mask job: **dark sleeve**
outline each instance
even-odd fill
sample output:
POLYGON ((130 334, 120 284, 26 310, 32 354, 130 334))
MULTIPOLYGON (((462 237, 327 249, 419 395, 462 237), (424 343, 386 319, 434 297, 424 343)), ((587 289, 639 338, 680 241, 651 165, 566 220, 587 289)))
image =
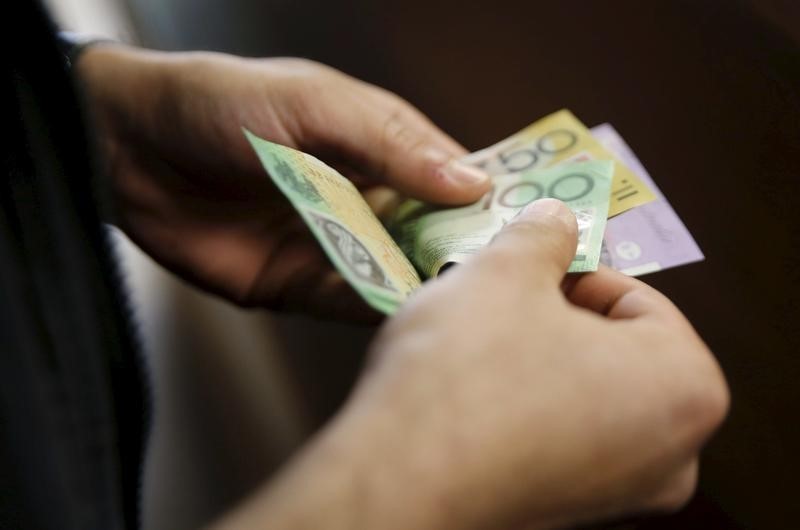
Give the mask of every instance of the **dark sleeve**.
POLYGON ((138 495, 143 439, 148 420, 140 383, 141 362, 132 339, 127 310, 99 212, 105 194, 100 181, 94 178, 96 167, 73 86, 47 20, 36 2, 20 2, 16 7, 15 30, 26 34, 32 46, 4 42, 2 88, 4 142, 0 180, 0 529, 106 530, 138 527, 138 495))

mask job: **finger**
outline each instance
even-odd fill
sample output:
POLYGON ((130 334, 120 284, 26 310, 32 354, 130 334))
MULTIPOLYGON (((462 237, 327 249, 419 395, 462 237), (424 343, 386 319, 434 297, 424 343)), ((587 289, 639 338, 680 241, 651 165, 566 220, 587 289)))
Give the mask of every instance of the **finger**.
POLYGON ((665 476, 661 477, 661 484, 644 502, 644 512, 674 512, 685 506, 692 497, 697 487, 699 471, 699 459, 695 454, 688 463, 665 476))
POLYGON ((581 275, 565 281, 564 286, 565 295, 574 304, 611 318, 622 319, 630 319, 652 314, 670 314, 678 311, 664 295, 640 281, 606 267, 602 266, 595 272, 581 275))
POLYGON ((403 193, 423 201, 451 205, 464 204, 475 201, 490 189, 490 178, 483 170, 461 163, 458 159, 465 154, 465 150, 429 121, 420 117, 418 112, 403 101, 392 105, 387 111, 386 104, 372 104, 350 117, 358 122, 344 133, 340 140, 348 154, 364 166, 364 170, 380 181, 403 193))
POLYGON ((533 282, 538 282, 543 285, 557 287, 562 279, 575 255, 577 244, 577 223, 574 215, 563 202, 553 199, 541 199, 528 205, 498 233, 482 256, 484 262, 497 269, 497 274, 519 276, 519 280, 529 285, 533 282))

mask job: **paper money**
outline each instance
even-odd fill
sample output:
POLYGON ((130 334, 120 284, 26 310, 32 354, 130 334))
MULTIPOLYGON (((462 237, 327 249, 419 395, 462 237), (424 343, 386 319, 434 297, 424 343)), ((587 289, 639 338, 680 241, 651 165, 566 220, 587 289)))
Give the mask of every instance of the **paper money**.
POLYGON ((646 183, 656 196, 655 200, 623 213, 609 220, 606 229, 601 262, 628 275, 637 276, 705 259, 703 254, 687 229, 628 145, 610 124, 602 124, 591 129, 592 135, 607 149, 618 157, 646 183))
POLYGON ((578 218, 579 235, 576 255, 569 268, 569 272, 596 271, 600 257, 603 235, 608 213, 610 187, 614 168, 614 161, 596 161, 562 164, 551 168, 530 170, 499 176, 494 179, 493 189, 477 202, 465 207, 441 209, 416 201, 409 201, 400 206, 390 230, 404 251, 424 277, 435 276, 450 264, 462 262, 488 244, 496 233, 527 204, 541 198, 556 198, 566 203, 578 218))
POLYGON ((389 227, 396 240, 390 235, 350 181, 311 155, 263 140, 245 130, 245 134, 273 181, 297 210, 339 272, 372 307, 391 315, 421 283, 421 277, 434 277, 451 264, 462 262, 485 247, 496 233, 528 203, 549 196, 564 201, 578 217, 579 245, 568 272, 595 271, 600 261, 626 274, 638 275, 704 259, 688 231, 625 142, 608 123, 588 131, 567 111, 562 111, 537 122, 507 140, 466 157, 466 161, 485 168, 495 175, 492 190, 476 203, 458 208, 441 208, 411 200, 400 205, 389 227), (607 220, 616 211, 622 214, 607 220))
MULTIPOLYGON (((492 175, 499 175, 551 166, 565 161, 588 160, 594 159, 609 160, 616 158, 595 140, 583 124, 569 110, 561 110, 537 121, 531 125, 499 143, 466 156, 462 161, 481 167, 492 175)), ((655 199, 655 194, 624 164, 616 159, 609 209, 609 215, 613 216, 635 207, 649 202, 655 199)))
POLYGON ((245 130, 245 134, 273 181, 298 211, 337 269, 356 291, 375 309, 391 315, 421 282, 417 272, 385 229, 352 183, 333 169, 312 156, 262 139, 245 130))

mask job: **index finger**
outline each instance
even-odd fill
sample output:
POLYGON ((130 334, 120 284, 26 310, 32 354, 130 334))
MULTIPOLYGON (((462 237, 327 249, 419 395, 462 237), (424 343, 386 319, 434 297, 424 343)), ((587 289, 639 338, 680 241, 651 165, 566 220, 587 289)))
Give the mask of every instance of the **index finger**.
POLYGON ((575 305, 614 319, 630 319, 651 315, 674 316, 680 313, 668 298, 643 282, 601 265, 598 271, 566 279, 562 285, 566 298, 575 305))

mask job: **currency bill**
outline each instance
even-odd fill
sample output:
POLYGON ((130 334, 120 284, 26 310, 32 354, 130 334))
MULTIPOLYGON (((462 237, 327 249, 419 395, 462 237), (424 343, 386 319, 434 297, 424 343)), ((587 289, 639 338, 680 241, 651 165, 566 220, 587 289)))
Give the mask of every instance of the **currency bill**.
POLYGON ((354 185, 339 173, 311 155, 264 140, 246 130, 245 134, 271 178, 297 210, 336 268, 360 295, 375 309, 390 314, 421 284, 420 278, 415 269, 377 218, 354 185))
POLYGON ((568 272, 594 271, 600 261, 629 275, 639 275, 704 259, 696 243, 628 145, 608 123, 591 129, 595 145, 581 137, 583 130, 566 127, 562 110, 559 128, 551 123, 549 129, 528 142, 540 151, 503 146, 481 159, 468 155, 468 160, 491 169, 493 164, 504 164, 504 169, 519 170, 525 156, 529 168, 495 176, 493 189, 477 202, 461 208, 442 208, 411 200, 402 203, 390 223, 391 236, 350 181, 312 156, 244 133, 273 181, 295 207, 340 273, 373 308, 391 315, 421 283, 421 277, 434 277, 451 264, 462 262, 482 249, 501 228, 527 204, 539 198, 552 197, 564 201, 577 216, 579 228, 578 249, 568 272), (614 187, 621 172, 627 172, 624 191, 636 188, 637 201, 648 193, 655 199, 607 220, 615 200, 614 187))
POLYGON ((606 123, 592 128, 591 132, 596 140, 626 164, 655 194, 655 200, 625 212, 608 220, 601 258, 601 262, 628 275, 637 276, 702 260, 704 256, 688 230, 659 189, 647 171, 624 140, 612 126, 606 123))
POLYGON ((566 161, 599 159, 604 160, 615 160, 615 169, 611 189, 611 197, 609 207, 609 216, 614 216, 630 209, 654 200, 655 196, 645 183, 623 163, 594 139, 585 126, 568 110, 564 109, 539 120, 508 138, 487 148, 472 153, 463 158, 464 162, 483 168, 492 175, 499 175, 548 167, 566 161))
POLYGON ((452 264, 462 262, 487 245, 495 234, 527 204, 537 199, 550 197, 562 200, 575 214, 578 220, 579 235, 576 254, 569 268, 569 272, 596 271, 600 257, 603 235, 607 219, 614 162, 610 160, 595 160, 584 162, 561 164, 547 169, 532 169, 495 177, 493 189, 475 204, 458 208, 438 208, 416 201, 408 201, 401 205, 390 225, 390 231, 424 278, 434 276, 452 264))

